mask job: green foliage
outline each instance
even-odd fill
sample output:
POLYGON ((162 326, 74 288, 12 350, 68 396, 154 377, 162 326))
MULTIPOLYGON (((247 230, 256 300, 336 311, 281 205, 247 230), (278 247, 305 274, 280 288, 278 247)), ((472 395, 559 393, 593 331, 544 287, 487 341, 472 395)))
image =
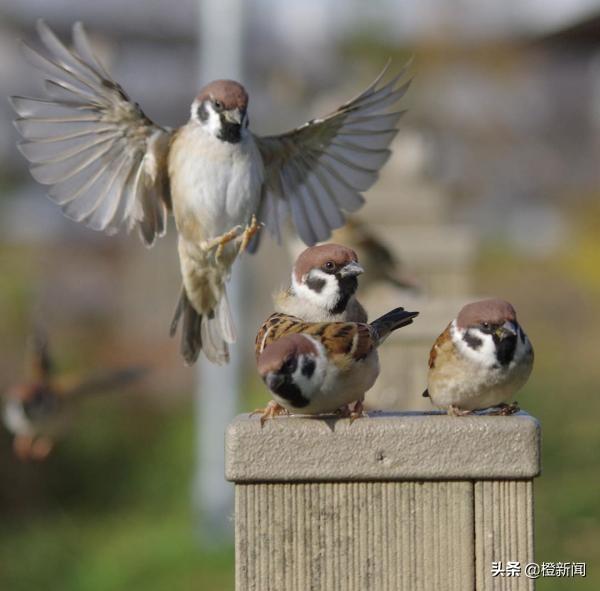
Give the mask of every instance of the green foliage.
MULTIPOLYGON (((3 503, 2 527, 0 531, 0 588, 15 591, 42 589, 49 591, 159 591, 165 589, 233 589, 233 551, 228 547, 210 554, 200 550, 190 508, 193 432, 190 405, 159 411, 140 399, 106 397, 88 400, 82 409, 78 424, 45 465, 14 466, 14 460, 4 457, 2 463, 9 464, 15 476, 12 486, 17 488, 10 497, 12 508, 3 503)), ((3 453, 8 453, 9 445, 2 445, 3 453)))
POLYGON ((598 328, 600 317, 600 300, 591 288, 595 279, 584 271, 587 263, 581 259, 589 256, 589 249, 571 249, 564 255, 541 261, 528 261, 507 253, 505 244, 484 251, 479 270, 477 292, 500 295, 513 302, 519 313, 519 319, 533 342, 536 354, 535 368, 530 381, 518 398, 522 408, 539 419, 542 426, 542 475, 535 482, 536 562, 586 562, 588 575, 585 579, 547 577, 538 579, 537 588, 541 591, 595 590, 600 588, 600 512, 598 501, 600 486, 600 430, 597 425, 600 414, 598 347, 598 328), (563 264, 568 257, 570 265, 563 264))

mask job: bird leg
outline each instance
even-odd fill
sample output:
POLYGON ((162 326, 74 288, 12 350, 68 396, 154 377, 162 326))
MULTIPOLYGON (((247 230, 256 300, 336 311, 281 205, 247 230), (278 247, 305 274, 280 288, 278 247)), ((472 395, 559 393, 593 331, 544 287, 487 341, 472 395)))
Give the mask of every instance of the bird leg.
POLYGON ((464 416, 468 415, 473 414, 473 410, 462 409, 454 405, 450 405, 447 410, 447 414, 450 416, 464 416))
POLYGON ((245 251, 251 239, 261 230, 262 224, 258 223, 255 215, 253 215, 250 224, 246 226, 241 236, 242 239, 239 247, 238 254, 240 254, 245 251))
POLYGON ((265 408, 256 409, 249 415, 252 416, 256 414, 261 413, 260 419, 261 427, 262 428, 267 420, 275 418, 277 416, 286 415, 290 415, 289 411, 282 406, 275 402, 276 401, 271 400, 265 408))
POLYGON ((350 414, 350 423, 359 418, 366 418, 368 415, 364 412, 363 401, 361 400, 356 401, 352 410, 350 414))
POLYGON ((368 416, 364 411, 362 399, 355 402, 354 406, 351 410, 350 404, 345 405, 337 410, 336 413, 340 415, 341 418, 349 418, 351 423, 355 420, 359 418, 364 418, 368 416))
POLYGON ((31 450, 31 457, 36 460, 41 461, 45 460, 51 452, 54 446, 53 440, 47 437, 39 437, 34 440, 31 450))
POLYGON ((33 460, 42 461, 46 459, 54 447, 54 443, 50 438, 43 436, 34 436, 24 435, 16 435, 13 440, 13 449, 18 458, 22 461, 28 461, 33 460))
POLYGON ((492 411, 487 414, 494 415, 505 416, 509 416, 516 413, 520 411, 520 407, 516 401, 510 404, 502 403, 497 406, 496 410, 492 411))
POLYGON ((205 251, 215 250, 215 258, 216 260, 220 259, 225 246, 239 237, 243 226, 238 225, 221 235, 202 242, 200 247, 205 251))
POLYGON ((31 458, 32 454, 32 450, 34 438, 28 435, 15 435, 13 442, 13 450, 16 456, 22 461, 27 461, 31 458))

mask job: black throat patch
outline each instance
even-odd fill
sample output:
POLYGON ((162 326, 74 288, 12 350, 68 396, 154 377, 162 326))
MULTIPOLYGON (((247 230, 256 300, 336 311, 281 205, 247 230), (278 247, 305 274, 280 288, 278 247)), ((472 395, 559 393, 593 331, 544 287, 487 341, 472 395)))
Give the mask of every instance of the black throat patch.
POLYGON ((293 382, 292 376, 286 375, 284 382, 274 390, 277 395, 286 400, 295 408, 302 408, 308 405, 310 401, 302 395, 300 388, 293 382))
POLYGON ((503 366, 507 366, 513 360, 517 343, 517 335, 508 336, 502 339, 494 335, 494 342, 496 346, 496 356, 499 363, 503 366))
POLYGON ((239 143, 241 140, 241 124, 233 123, 227 120, 223 114, 220 114, 221 128, 219 133, 218 138, 229 143, 239 143))
POLYGON ((340 314, 345 311, 349 300, 356 292, 358 285, 358 280, 356 276, 349 276, 343 277, 336 273, 336 277, 339 287, 340 296, 334 308, 330 310, 332 314, 340 314))

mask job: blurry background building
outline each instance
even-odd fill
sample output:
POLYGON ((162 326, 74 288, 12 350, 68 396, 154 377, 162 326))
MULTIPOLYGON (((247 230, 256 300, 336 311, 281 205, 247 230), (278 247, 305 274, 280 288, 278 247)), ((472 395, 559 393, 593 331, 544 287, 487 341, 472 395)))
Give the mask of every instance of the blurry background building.
MULTIPOLYGON (((595 418, 600 410, 597 328, 600 317, 600 2, 590 0, 428 1, 309 0, 303 3, 251 0, 245 3, 245 84, 249 91, 251 126, 256 133, 280 132, 324 113, 364 88, 391 55, 396 68, 414 54, 414 82, 404 102, 407 109, 391 158, 359 216, 402 262, 402 269, 422 287, 418 294, 382 285, 366 286, 361 294, 373 317, 398 304, 421 310, 421 317, 387 348, 382 363, 388 373, 373 393, 386 402, 401 393, 404 408, 429 408, 421 397, 428 347, 467 298, 497 294, 513 301, 537 350, 536 370, 519 403, 542 420, 544 431, 544 474, 537 484, 537 559, 588 562, 588 579, 571 583, 570 589, 598 588, 600 517, 597 506, 599 433, 595 418)), ((173 229, 148 252, 135 235, 106 237, 65 219, 31 179, 17 150, 10 106, 0 102, 0 388, 19 377, 32 320, 43 317, 66 372, 113 364, 148 363, 154 372, 138 392, 91 400, 82 407, 81 420, 44 466, 20 465, 11 455, 9 434, 0 434, 0 589, 94 589, 233 588, 232 553, 228 547, 209 555, 196 545, 190 504, 194 440, 192 394, 195 372, 185 369, 167 332, 180 284, 173 229)), ((68 1, 64 0, 0 0, 0 84, 3 94, 40 95, 39 77, 19 54, 17 41, 21 36, 35 44, 34 20, 42 16, 63 39, 69 39, 72 22, 82 20, 107 68, 152 120, 169 126, 184 124, 197 89, 197 0, 68 1)), ((271 307, 270 295, 289 280, 290 254, 267 239, 256 257, 246 259, 252 298, 246 302, 249 338, 237 346, 247 351, 243 412, 265 404, 268 397, 252 370, 252 335, 271 307)), ((558 579, 538 583, 540 590, 562 589, 558 579)))

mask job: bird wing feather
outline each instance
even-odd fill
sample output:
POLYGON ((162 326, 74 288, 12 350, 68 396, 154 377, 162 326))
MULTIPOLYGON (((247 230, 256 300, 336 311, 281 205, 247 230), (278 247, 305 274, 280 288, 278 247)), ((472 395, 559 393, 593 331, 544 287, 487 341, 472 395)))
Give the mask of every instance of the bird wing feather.
POLYGON ((434 343, 430 352, 428 365, 430 369, 434 369, 437 357, 440 352, 451 345, 451 336, 450 332, 451 326, 451 322, 443 332, 439 335, 434 343))
POLYGON ((397 123, 404 111, 387 112, 388 107, 396 105, 405 93, 410 83, 398 84, 408 68, 409 63, 387 84, 382 85, 381 81, 390 63, 364 92, 323 118, 314 119, 289 132, 279 135, 255 138, 265 166, 265 178, 257 216, 276 238, 280 240, 280 228, 290 212, 294 224, 302 240, 309 245, 329 238, 332 229, 342 226, 345 222, 344 214, 359 209, 364 201, 361 193, 370 188, 378 177, 379 171, 390 155, 389 145, 397 132, 397 123))
POLYGON ((129 228, 138 224, 142 240, 149 246, 166 231, 167 208, 170 204, 167 173, 165 167, 172 131, 154 124, 111 77, 93 54, 81 22, 73 26, 73 49, 67 48, 41 19, 36 28, 48 54, 42 54, 23 43, 24 56, 46 75, 47 98, 42 99, 17 96, 10 97, 18 116, 14 124, 25 140, 18 146, 30 164, 31 175, 39 182, 50 186, 49 195, 61 208, 65 215, 94 229, 114 233, 124 224, 129 228))

